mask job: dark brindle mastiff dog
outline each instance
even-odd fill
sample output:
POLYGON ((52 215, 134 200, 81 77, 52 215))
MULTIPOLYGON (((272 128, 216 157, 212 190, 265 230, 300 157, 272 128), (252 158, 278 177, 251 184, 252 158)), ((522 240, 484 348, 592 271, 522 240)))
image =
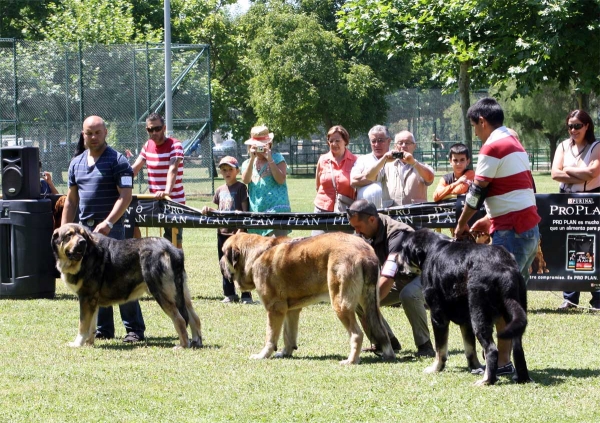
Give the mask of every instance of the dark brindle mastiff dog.
POLYGON ((384 358, 392 360, 395 356, 382 321, 377 298, 377 284, 379 272, 378 260, 372 248, 360 238, 344 233, 331 233, 295 240, 284 237, 274 239, 246 233, 239 233, 229 238, 224 244, 221 265, 224 275, 234 282, 241 291, 250 291, 256 289, 268 314, 266 344, 261 352, 250 357, 257 359, 269 358, 276 350, 282 327, 284 334, 284 349, 275 357, 290 357, 296 348, 299 317, 302 308, 319 301, 330 300, 334 310, 350 335, 350 355, 341 364, 358 364, 363 338, 363 334, 357 322, 355 311, 358 304, 363 307, 368 324, 372 330, 377 343, 381 344, 384 358))
POLYGON ((496 383, 498 351, 492 336, 494 322, 502 318, 507 324, 504 330, 497 334, 499 338, 512 340, 514 362, 517 374, 516 382, 530 382, 522 344, 522 337, 527 324, 526 286, 515 259, 504 247, 455 241, 426 229, 413 232, 407 232, 403 239, 403 247, 398 258, 399 267, 412 272, 421 271, 424 296, 430 310, 435 340, 436 356, 434 363, 424 371, 429 373, 443 371, 446 362, 449 321, 460 325, 468 365, 471 370, 480 367, 476 352, 475 335, 483 347, 486 360, 486 368, 483 379, 476 383, 480 385, 496 383))
POLYGON ((78 295, 80 307, 79 332, 75 340, 70 346, 79 347, 85 344, 90 345, 94 344, 98 307, 125 303, 139 298, 148 292, 154 297, 164 311, 172 320, 179 337, 180 345, 174 348, 201 347, 202 342, 200 321, 193 308, 187 284, 183 252, 174 247, 170 242, 162 238, 148 238, 117 240, 96 233, 92 233, 79 224, 67 224, 53 231, 52 246, 62 278, 68 288, 78 295), (190 345, 186 326, 189 322, 192 333, 192 340, 190 345))

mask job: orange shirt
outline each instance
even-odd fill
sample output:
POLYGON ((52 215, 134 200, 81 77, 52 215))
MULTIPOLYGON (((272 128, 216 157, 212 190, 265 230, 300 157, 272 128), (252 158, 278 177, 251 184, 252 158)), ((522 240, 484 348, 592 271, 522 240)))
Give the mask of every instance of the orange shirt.
MULTIPOLYGON (((446 181, 449 174, 453 179, 453 173, 450 173, 441 178, 435 191, 433 195, 433 201, 437 202, 445 198, 450 195, 458 195, 465 194, 468 190, 468 185, 462 184, 456 184, 454 187, 453 184, 446 181)), ((474 181, 475 172, 472 170, 468 170, 464 173, 469 181, 474 181)))
POLYGON ((354 189, 350 184, 350 173, 354 164, 358 157, 346 149, 343 158, 338 165, 331 152, 321 155, 317 164, 316 172, 317 194, 313 204, 320 209, 330 211, 334 211, 335 197, 335 191, 332 180, 332 170, 335 178, 337 193, 347 196, 351 198, 356 198, 354 189))

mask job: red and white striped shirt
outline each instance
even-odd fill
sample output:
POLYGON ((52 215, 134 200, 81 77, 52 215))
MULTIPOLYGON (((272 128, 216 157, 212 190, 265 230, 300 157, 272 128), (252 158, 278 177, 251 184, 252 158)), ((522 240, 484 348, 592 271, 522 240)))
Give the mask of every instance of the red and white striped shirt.
POLYGON ((517 233, 521 233, 534 227, 541 219, 537 212, 533 179, 530 169, 528 155, 519 141, 510 134, 506 127, 502 126, 493 131, 480 150, 474 179, 489 182, 485 206, 487 212, 491 217, 491 231, 514 229, 517 233))
POLYGON ((171 160, 181 158, 178 167, 175 185, 171 187, 170 197, 173 201, 181 204, 185 204, 185 195, 182 182, 183 174, 183 158, 184 156, 182 144, 179 140, 172 138, 168 138, 159 147, 153 140, 148 140, 142 149, 140 156, 145 160, 148 171, 148 177, 149 189, 151 193, 166 190, 168 169, 169 169, 171 160))

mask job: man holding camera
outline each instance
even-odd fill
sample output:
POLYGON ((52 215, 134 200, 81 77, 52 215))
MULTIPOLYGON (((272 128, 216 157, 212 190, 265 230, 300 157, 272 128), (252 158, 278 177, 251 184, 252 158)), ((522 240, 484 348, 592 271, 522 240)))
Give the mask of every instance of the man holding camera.
POLYGON ((383 207, 388 207, 427 202, 427 189, 433 183, 435 175, 432 167, 426 164, 417 161, 413 155, 416 148, 416 143, 412 133, 405 130, 396 134, 394 142, 394 149, 386 153, 367 171, 365 178, 372 181, 376 179, 383 167, 385 174, 383 181, 389 194, 390 200, 384 201, 383 207))

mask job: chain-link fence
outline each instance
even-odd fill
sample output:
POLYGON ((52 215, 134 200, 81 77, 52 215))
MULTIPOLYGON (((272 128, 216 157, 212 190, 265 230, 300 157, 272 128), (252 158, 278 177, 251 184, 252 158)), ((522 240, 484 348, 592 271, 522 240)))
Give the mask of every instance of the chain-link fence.
MULTIPOLYGON (((162 45, 89 45, 78 43, 31 42, 0 38, 0 139, 3 147, 17 145, 39 147, 43 170, 50 171, 59 191, 66 192, 66 175, 84 119, 91 115, 100 115, 108 124, 108 144, 122 153, 131 152, 130 160, 134 161, 148 137, 145 130, 145 118, 152 112, 164 113, 164 50, 162 45)), ((214 193, 210 96, 209 51, 206 45, 172 45, 172 82, 173 136, 182 141, 186 153, 184 180, 186 195, 205 195, 214 193)), ((135 192, 145 192, 148 186, 140 174, 135 192)))

